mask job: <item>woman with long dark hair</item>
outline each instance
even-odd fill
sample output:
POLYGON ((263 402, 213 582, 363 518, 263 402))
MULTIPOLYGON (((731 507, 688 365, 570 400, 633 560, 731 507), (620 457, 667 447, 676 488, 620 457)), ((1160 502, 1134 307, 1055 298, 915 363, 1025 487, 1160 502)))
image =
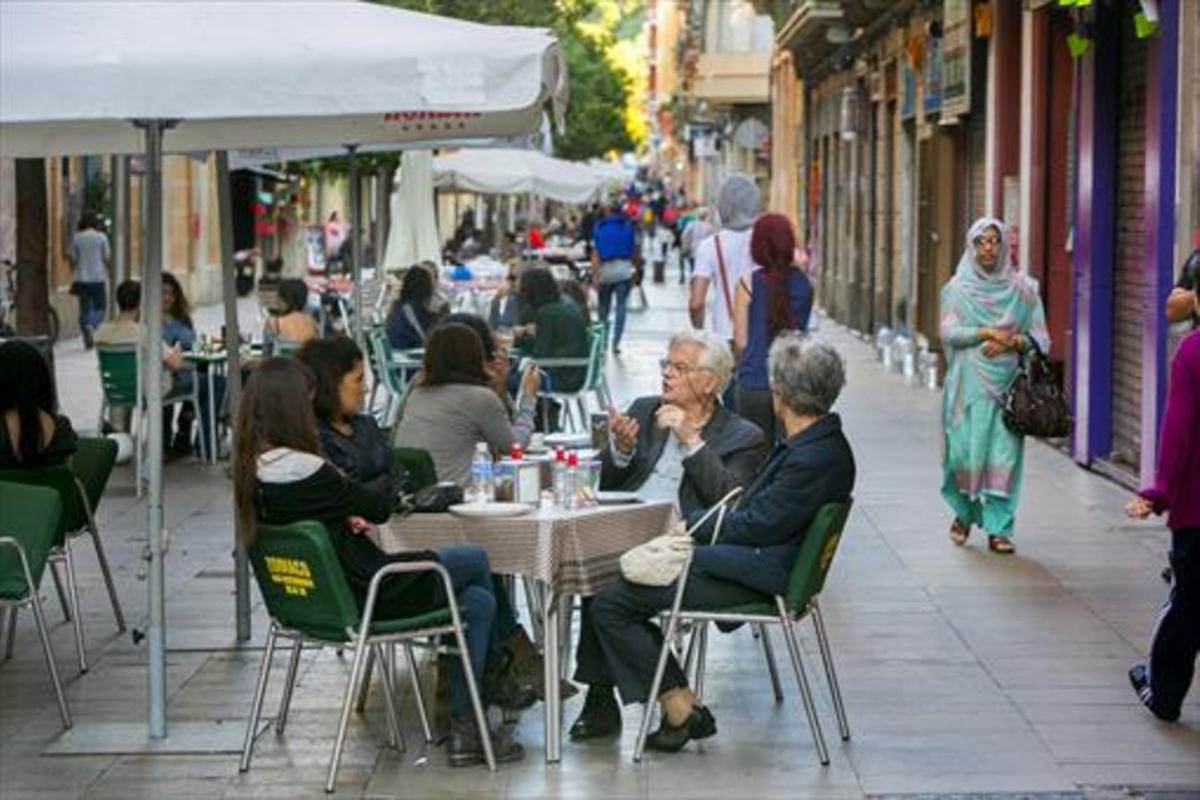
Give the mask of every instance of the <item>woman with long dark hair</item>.
POLYGON ((39 352, 27 342, 12 340, 0 345, 0 394, 0 469, 29 468, 57 465, 65 462, 76 450, 76 436, 68 419, 57 413, 57 400, 50 368, 39 352))
MULTIPOLYGON (((190 314, 190 305, 181 284, 172 273, 164 271, 162 275, 162 338, 167 347, 178 347, 184 351, 194 349, 196 335, 193 321, 190 314)), ((163 414, 163 443, 169 445, 168 454, 175 456, 192 454, 191 432, 196 410, 190 401, 183 401, 176 405, 165 407, 163 414)), ((175 373, 173 390, 180 393, 190 393, 196 373, 190 369, 175 373)), ((202 435, 206 436, 206 426, 202 426, 202 435)))
POLYGON ((782 214, 766 213, 753 224, 750 246, 751 255, 756 268, 738 281, 734 311, 734 341, 737 354, 736 403, 738 414, 760 426, 770 442, 775 442, 779 428, 773 408, 767 366, 769 349, 776 337, 784 331, 807 331, 813 300, 813 288, 805 272, 795 264, 796 237, 791 222, 782 214))
MULTIPOLYGON (((499 652, 493 625, 496 604, 486 552, 473 546, 390 554, 383 553, 365 533, 372 523, 385 523, 392 511, 394 499, 361 486, 320 455, 320 442, 311 400, 316 384, 310 371, 297 359, 276 357, 265 359, 251 375, 238 408, 235 507, 246 546, 253 545, 256 524, 287 524, 305 519, 323 522, 354 597, 361 607, 374 574, 385 565, 399 561, 438 560, 450 573, 458 602, 468 624, 466 634, 473 672, 488 699, 504 708, 526 707, 530 701, 501 677, 490 678, 486 673, 497 674, 495 654, 499 652)), ((447 603, 442 586, 431 574, 392 575, 380 588, 375 612, 377 620, 407 617, 431 611, 447 603)), ((476 765, 484 760, 481 741, 474 723, 465 677, 455 664, 451 677, 451 735, 448 755, 452 766, 476 765)), ((515 761, 524 755, 520 745, 504 737, 494 737, 496 761, 515 761)))
POLYGON ((392 348, 401 349, 419 348, 423 345, 430 331, 437 321, 437 316, 430 307, 435 293, 435 284, 431 272, 421 265, 414 265, 405 272, 399 296, 393 304, 386 322, 386 329, 392 348))

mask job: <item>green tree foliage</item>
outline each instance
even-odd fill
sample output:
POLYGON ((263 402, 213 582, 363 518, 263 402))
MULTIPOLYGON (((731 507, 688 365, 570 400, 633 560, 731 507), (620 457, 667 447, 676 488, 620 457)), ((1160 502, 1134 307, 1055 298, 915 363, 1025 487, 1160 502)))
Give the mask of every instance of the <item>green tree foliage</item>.
POLYGON ((600 43, 583 36, 578 29, 578 24, 594 14, 598 0, 379 0, 387 4, 412 10, 485 23, 549 28, 557 35, 562 45, 570 80, 570 100, 563 131, 554 133, 555 153, 563 158, 576 159, 599 157, 612 150, 628 150, 633 146, 622 116, 628 89, 622 76, 605 59, 600 43))

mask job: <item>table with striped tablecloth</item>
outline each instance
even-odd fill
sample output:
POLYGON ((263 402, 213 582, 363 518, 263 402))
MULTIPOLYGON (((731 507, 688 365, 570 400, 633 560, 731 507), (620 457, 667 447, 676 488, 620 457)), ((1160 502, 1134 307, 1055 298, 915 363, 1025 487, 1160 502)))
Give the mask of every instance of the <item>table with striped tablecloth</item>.
POLYGON ((665 532, 674 518, 673 504, 665 500, 626 505, 603 506, 577 510, 540 509, 524 516, 501 518, 464 518, 449 514, 416 514, 395 518, 378 528, 377 545, 386 552, 420 549, 434 550, 448 545, 470 543, 487 549, 493 572, 534 578, 558 594, 592 595, 617 576, 619 556, 627 550, 665 532))
POLYGON ((666 532, 677 516, 672 502, 660 501, 627 505, 598 507, 571 511, 540 509, 523 516, 503 518, 464 518, 449 514, 416 514, 395 518, 378 528, 374 535, 377 545, 386 552, 420 549, 435 550, 452 544, 473 544, 486 548, 493 572, 526 577, 543 587, 534 612, 540 615, 546 676, 545 725, 547 763, 560 761, 562 717, 559 677, 564 659, 563 647, 569 647, 569 634, 560 641, 561 625, 570 618, 561 616, 565 600, 577 595, 593 595, 619 575, 619 557, 631 548, 666 532))

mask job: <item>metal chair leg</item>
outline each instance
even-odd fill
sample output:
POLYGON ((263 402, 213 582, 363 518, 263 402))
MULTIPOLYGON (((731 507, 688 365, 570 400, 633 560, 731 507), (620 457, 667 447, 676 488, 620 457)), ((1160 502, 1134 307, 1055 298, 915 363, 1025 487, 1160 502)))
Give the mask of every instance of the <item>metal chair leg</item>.
POLYGON ((395 749, 402 752, 406 749, 398 720, 398 714, 395 706, 394 685, 394 658, 391 644, 385 645, 372 645, 371 649, 380 665, 381 682, 383 689, 385 713, 389 736, 389 745, 395 749))
POLYGON ((375 654, 372 648, 367 654, 367 661, 355 704, 355 711, 360 714, 364 712, 374 666, 375 664, 375 654))
POLYGON ((664 633, 663 640, 649 694, 646 699, 633 754, 633 760, 636 764, 641 762, 650 722, 660 690, 670 649, 669 643, 674 635, 677 622, 675 615, 668 616, 667 629, 664 633))
POLYGON ((416 706, 422 727, 425 742, 430 745, 434 740, 423 696, 417 664, 411 643, 406 641, 403 646, 412 684, 416 706))
POLYGON ((93 519, 89 524, 89 530, 96 553, 97 558, 117 623, 118 632, 122 632, 127 628, 115 585, 104 548, 101 542, 97 527, 93 519))
POLYGON ((773 653, 773 648, 768 629, 764 624, 758 623, 753 626, 753 630, 757 633, 761 643, 766 661, 774 695, 776 705, 782 704, 783 700, 782 690, 776 662, 773 653))
POLYGON ((480 693, 476 682, 462 625, 454 606, 452 608, 455 624, 454 634, 459 653, 462 667, 480 736, 487 764, 490 771, 496 771, 496 764, 492 742, 485 712, 482 705, 480 693))
MULTIPOLYGON (((71 728, 73 724, 63 690, 45 622, 40 600, 35 588, 30 586, 31 605, 47 665, 49 671, 61 717, 65 728, 71 728)), ((15 620, 15 607, 11 618, 15 620)))
POLYGON ((62 578, 58 570, 58 561, 63 557, 57 553, 53 553, 47 562, 47 568, 52 578, 63 614, 64 622, 71 622, 73 617, 72 607, 63 585, 62 578))
POLYGON ((303 639, 297 638, 293 642, 292 650, 290 656, 278 713, 275 722, 275 727, 277 735, 283 734, 285 729, 298 672, 298 668, 303 645, 303 639))
POLYGON ((802 660, 798 640, 782 598, 777 598, 777 604, 779 608, 781 625, 789 653, 813 739, 820 763, 824 766, 829 764, 829 757, 815 706, 814 700, 802 660))
POLYGON ((814 623, 819 647, 831 693, 839 727, 839 732, 843 741, 848 741, 851 737, 847 716, 835 669, 830 646, 822 614, 817 599, 811 601, 811 613, 814 623))
POLYGON ((268 629, 267 640, 260 666, 257 684, 245 735, 243 749, 239 767, 239 772, 245 772, 249 769, 253 748, 266 690, 271 663, 275 648, 277 634, 276 627, 273 622, 268 629))
POLYGON ((351 709, 355 699, 355 693, 365 665, 367 652, 370 648, 365 644, 365 637, 360 637, 357 644, 351 670, 346 689, 342 706, 339 724, 327 777, 325 789, 327 793, 332 793, 335 787, 337 772, 339 767, 345 740, 351 709))
POLYGON ((17 616, 20 608, 15 606, 8 609, 7 634, 5 642, 5 648, 4 661, 11 660, 13 654, 15 641, 17 616))
POLYGON ((707 651, 709 627, 706 622, 701 622, 698 633, 699 639, 699 651, 697 661, 694 694, 698 703, 703 703, 705 672, 707 655, 707 651))
POLYGON ((86 673, 88 669, 87 656, 82 623, 81 608, 78 592, 78 587, 70 545, 69 541, 64 543, 62 551, 66 569, 66 580, 72 608, 73 624, 80 668, 81 673, 86 673))

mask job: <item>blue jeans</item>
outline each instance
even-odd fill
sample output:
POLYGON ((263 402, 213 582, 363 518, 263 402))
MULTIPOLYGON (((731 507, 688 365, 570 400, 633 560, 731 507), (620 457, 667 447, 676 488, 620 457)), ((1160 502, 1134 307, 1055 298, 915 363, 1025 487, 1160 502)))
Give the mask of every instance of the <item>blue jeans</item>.
MULTIPOLYGON (((461 614, 466 626, 464 634, 476 683, 481 691, 484 672, 488 657, 515 629, 516 623, 511 604, 505 594, 503 600, 498 598, 486 552, 483 548, 472 545, 461 545, 443 548, 437 551, 439 560, 449 573, 461 614)), ((450 678, 450 712, 452 717, 469 718, 473 713, 468 689, 459 659, 454 658, 450 678)))
POLYGON ((106 312, 106 297, 105 282, 78 282, 74 284, 79 306, 79 326, 81 334, 93 332, 103 320, 106 312))
POLYGON ((607 325, 614 292, 616 296, 616 313, 615 326, 613 330, 612 345, 614 351, 618 350, 624 329, 626 317, 626 311, 628 299, 632 286, 632 280, 625 280, 614 283, 600 284, 598 291, 598 314, 599 320, 607 325))

